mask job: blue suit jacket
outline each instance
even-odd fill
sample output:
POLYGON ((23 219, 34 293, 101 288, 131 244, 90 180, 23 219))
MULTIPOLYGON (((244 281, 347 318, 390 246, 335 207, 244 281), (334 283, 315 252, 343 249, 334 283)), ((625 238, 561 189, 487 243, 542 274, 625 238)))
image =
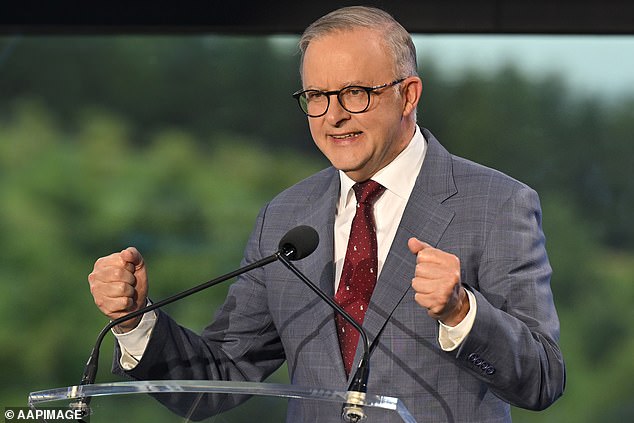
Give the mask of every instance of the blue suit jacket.
MULTIPOLYGON (((368 392, 399 397, 419 422, 510 421, 510 404, 531 409, 544 409, 562 394, 566 372, 558 345, 559 325, 550 288, 551 271, 545 250, 538 196, 533 190, 501 173, 449 154, 427 130, 422 130, 429 149, 375 289, 363 324, 372 342, 383 328, 372 357, 368 392), (407 241, 412 236, 460 257, 463 284, 476 295, 477 315, 470 334, 456 351, 444 352, 438 344, 438 324, 414 300, 411 285, 416 257, 408 250, 407 241)), ((142 361, 129 375, 142 379, 184 379, 263 380, 286 360, 292 383, 321 388, 345 390, 348 384, 340 354, 333 311, 281 264, 273 263, 237 279, 212 324, 200 336, 180 327, 165 314, 161 313, 142 361)), ((340 181, 336 170, 330 167, 284 191, 262 209, 245 251, 244 264, 275 253, 280 238, 291 228, 301 224, 314 227, 320 235, 320 245, 313 254, 297 263, 298 267, 325 292, 334 296, 333 228, 340 181)), ((340 422, 340 409, 294 401, 289 402, 288 421, 340 422)), ((219 406, 213 398, 209 398, 208 408, 219 406)), ((187 408, 176 399, 169 406, 187 408)))

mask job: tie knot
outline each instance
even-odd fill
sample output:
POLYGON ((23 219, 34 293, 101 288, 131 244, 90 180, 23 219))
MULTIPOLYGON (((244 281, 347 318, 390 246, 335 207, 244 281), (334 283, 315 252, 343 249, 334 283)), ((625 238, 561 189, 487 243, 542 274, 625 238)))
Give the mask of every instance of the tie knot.
POLYGON ((353 185, 353 189, 355 192, 357 203, 364 203, 372 205, 385 190, 385 187, 373 180, 369 180, 361 183, 357 183, 353 185))

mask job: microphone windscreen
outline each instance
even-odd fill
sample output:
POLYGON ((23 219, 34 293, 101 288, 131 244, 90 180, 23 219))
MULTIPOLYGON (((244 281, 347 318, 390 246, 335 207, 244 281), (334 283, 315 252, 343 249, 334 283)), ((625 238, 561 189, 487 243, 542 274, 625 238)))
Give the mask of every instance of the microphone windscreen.
POLYGON ((316 230, 310 226, 300 225, 288 231, 281 239, 279 245, 279 249, 282 251, 293 251, 292 255, 288 257, 291 260, 299 260, 304 258, 313 253, 319 244, 319 236, 316 230))

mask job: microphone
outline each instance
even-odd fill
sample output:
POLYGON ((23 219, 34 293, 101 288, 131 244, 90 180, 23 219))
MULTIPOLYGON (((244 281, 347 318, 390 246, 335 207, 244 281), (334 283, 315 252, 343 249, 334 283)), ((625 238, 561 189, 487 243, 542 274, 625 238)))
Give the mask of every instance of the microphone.
POLYGON ((363 408, 367 391, 367 385, 370 371, 369 360, 371 352, 367 334, 363 328, 338 304, 311 281, 295 266, 294 266, 286 256, 280 256, 278 259, 314 292, 358 331, 362 339, 364 350, 362 358, 347 390, 346 401, 343 405, 342 410, 342 420, 347 423, 356 423, 365 419, 366 415, 363 408))
MULTIPOLYGON (((162 300, 132 312, 112 321, 103 328, 99 334, 85 367, 80 386, 95 383, 98 367, 99 351, 105 335, 115 326, 121 323, 184 298, 188 296, 257 268, 264 266, 278 260, 288 263, 292 261, 302 259, 313 253, 319 242, 319 238, 315 229, 309 226, 301 225, 290 230, 283 236, 279 244, 278 251, 271 255, 233 271, 162 300)), ((83 416, 90 415, 90 397, 84 397, 70 404, 71 409, 80 410, 83 416)))
POLYGON ((278 252, 285 258, 292 261, 300 260, 313 253, 319 243, 319 236, 316 230, 310 226, 300 225, 288 231, 282 238, 279 243, 278 252))

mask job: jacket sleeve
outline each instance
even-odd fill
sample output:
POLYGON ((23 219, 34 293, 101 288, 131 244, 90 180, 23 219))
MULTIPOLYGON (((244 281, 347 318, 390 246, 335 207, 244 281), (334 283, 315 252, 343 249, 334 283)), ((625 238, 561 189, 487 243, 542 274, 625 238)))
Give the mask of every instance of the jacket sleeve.
POLYGON ((487 384, 497 396, 515 406, 535 410, 545 409, 563 394, 565 383, 565 365, 558 345, 559 333, 559 323, 550 286, 551 269, 546 253, 544 236, 541 226, 541 211, 537 193, 525 185, 514 192, 499 209, 486 237, 477 273, 478 280, 476 286, 467 286, 476 296, 477 312, 474 324, 468 336, 454 353, 458 362, 477 378, 487 384))

